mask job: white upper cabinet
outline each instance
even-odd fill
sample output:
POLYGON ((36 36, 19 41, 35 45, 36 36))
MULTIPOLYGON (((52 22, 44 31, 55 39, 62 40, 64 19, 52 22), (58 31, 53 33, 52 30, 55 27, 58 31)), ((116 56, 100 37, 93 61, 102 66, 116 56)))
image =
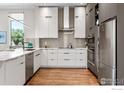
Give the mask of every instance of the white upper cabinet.
POLYGON ((38 38, 58 38, 58 8, 56 7, 46 7, 44 8, 40 8, 39 11, 40 13, 39 20, 36 21, 40 21, 39 24, 39 28, 38 26, 39 30, 39 31, 37 35, 38 38))
POLYGON ((74 34, 74 38, 85 38, 85 8, 83 7, 75 7, 75 11, 74 16, 75 14, 74 21, 75 21, 74 24, 75 31, 74 34))

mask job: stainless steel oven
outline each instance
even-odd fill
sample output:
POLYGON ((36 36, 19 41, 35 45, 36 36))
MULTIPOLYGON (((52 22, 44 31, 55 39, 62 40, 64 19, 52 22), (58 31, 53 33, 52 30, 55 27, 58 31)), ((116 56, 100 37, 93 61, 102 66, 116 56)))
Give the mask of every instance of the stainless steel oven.
POLYGON ((87 54, 88 58, 88 67, 97 77, 97 73, 95 59, 95 39, 94 35, 90 35, 87 39, 87 44, 88 42, 87 46, 88 44, 88 56, 87 54))

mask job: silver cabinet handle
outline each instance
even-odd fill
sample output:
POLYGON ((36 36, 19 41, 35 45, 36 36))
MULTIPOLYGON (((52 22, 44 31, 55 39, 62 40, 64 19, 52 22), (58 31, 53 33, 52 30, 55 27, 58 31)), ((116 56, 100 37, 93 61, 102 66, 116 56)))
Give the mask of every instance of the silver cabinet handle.
POLYGON ((75 16, 75 18, 78 18, 80 16, 75 16))
POLYGON ((71 60, 69 59, 63 59, 67 61, 67 60, 71 60))
POLYGON ((69 53, 63 53, 66 54, 71 54, 69 53))
POLYGON ((83 61, 83 59, 80 59, 80 61, 83 61))
POLYGON ((41 54, 37 54, 34 56, 39 56, 41 54))
POLYGON ((22 64, 23 64, 23 62, 19 63, 22 64))
POLYGON ((31 54, 26 54, 29 56, 33 54, 34 53, 29 53, 31 54))
POLYGON ((54 54, 54 52, 49 53, 52 54, 54 54))
POLYGON ((51 50, 56 50, 54 49, 48 49, 51 50))
POLYGON ((85 53, 81 53, 79 54, 83 54, 85 53))
POLYGON ((53 61, 54 60, 56 59, 49 59, 53 61))
POLYGON ((52 18, 52 16, 45 16, 45 18, 52 18))

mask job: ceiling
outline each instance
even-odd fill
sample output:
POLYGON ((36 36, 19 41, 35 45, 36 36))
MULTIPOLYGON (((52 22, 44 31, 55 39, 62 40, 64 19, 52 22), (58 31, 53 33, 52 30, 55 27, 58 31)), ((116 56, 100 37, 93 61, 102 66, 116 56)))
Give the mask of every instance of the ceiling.
POLYGON ((85 3, 0 3, 0 9, 30 9, 40 6, 40 7, 51 6, 55 6, 59 7, 70 6, 72 7, 77 6, 84 6, 87 4, 85 3))

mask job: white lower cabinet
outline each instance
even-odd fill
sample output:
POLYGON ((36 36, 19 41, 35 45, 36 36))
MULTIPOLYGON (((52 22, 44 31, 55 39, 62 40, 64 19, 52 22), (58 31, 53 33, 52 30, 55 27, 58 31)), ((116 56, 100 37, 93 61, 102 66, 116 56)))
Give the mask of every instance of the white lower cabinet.
POLYGON ((5 72, 4 67, 4 63, 2 62, 0 62, 0 85, 4 85, 5 84, 5 80, 3 79, 5 79, 4 74, 5 72))
POLYGON ((56 67, 57 65, 57 59, 48 59, 48 66, 51 67, 56 67))
POLYGON ((47 49, 41 49, 41 67, 47 67, 48 65, 48 53, 47 49))
POLYGON ((62 60, 58 60, 58 66, 61 67, 74 67, 75 65, 75 60, 71 59, 60 59, 62 60))
POLYGON ((76 49, 76 62, 75 66, 78 67, 82 67, 87 68, 87 50, 85 49, 76 49))
POLYGON ((42 49, 41 54, 42 54, 41 57, 41 67, 54 67, 69 68, 87 68, 87 49, 80 48, 74 49, 51 49, 45 48, 47 49, 42 49))
POLYGON ((41 50, 38 50, 34 52, 34 72, 33 70, 34 74, 40 67, 41 63, 41 50))
POLYGON ((23 56, 7 61, 5 64, 5 84, 8 85, 23 85, 25 82, 25 57, 23 56))

